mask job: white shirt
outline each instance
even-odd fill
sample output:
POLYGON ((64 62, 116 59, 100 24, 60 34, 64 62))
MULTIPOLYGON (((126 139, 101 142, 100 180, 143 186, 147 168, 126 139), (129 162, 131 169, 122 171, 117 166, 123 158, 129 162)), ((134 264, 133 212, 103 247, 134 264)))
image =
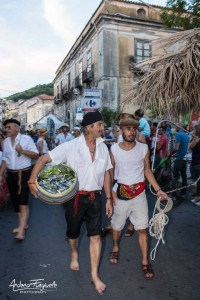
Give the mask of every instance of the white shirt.
POLYGON ((21 154, 18 157, 18 153, 15 149, 16 145, 19 143, 23 149, 24 150, 31 151, 37 153, 38 153, 38 150, 31 137, 27 135, 23 135, 19 133, 18 133, 17 137, 16 137, 14 146, 12 146, 11 139, 11 137, 7 137, 4 141, 3 151, 3 155, 2 160, 6 161, 6 165, 8 169, 15 170, 19 170, 31 166, 31 158, 30 158, 25 155, 21 154))
POLYGON ((66 138, 64 134, 65 133, 61 133, 57 135, 57 140, 59 143, 58 142, 59 145, 63 143, 67 142, 73 139, 74 138, 71 133, 68 132, 66 138))
POLYGON ((79 183, 79 190, 92 191, 97 190, 101 190, 103 186, 104 178, 105 171, 113 168, 111 162, 109 153, 107 147, 104 143, 103 139, 99 137, 96 141, 96 149, 95 158, 93 162, 90 154, 89 149, 86 143, 84 135, 82 135, 66 143, 60 145, 49 152, 49 154, 52 160, 52 164, 55 165, 65 162, 75 170, 77 174, 79 183))
POLYGON ((144 159, 146 155, 148 150, 148 146, 145 144, 136 141, 136 144, 134 148, 128 151, 124 150, 119 147, 119 144, 115 144, 111 146, 111 151, 114 157, 115 163, 115 179, 120 183, 121 183, 129 185, 138 183, 144 181, 144 159))
POLYGON ((46 140, 41 137, 39 137, 37 141, 37 148, 40 141, 43 141, 43 145, 42 154, 44 154, 48 153, 49 150, 48 147, 46 140))

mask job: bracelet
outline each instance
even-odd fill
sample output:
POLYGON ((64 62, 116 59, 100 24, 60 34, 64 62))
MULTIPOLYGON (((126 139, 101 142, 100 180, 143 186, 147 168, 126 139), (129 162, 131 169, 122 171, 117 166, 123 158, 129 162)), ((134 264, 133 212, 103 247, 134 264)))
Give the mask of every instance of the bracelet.
POLYGON ((155 191, 157 193, 162 190, 161 189, 160 187, 159 189, 155 191))
POLYGON ((28 184, 36 184, 36 182, 28 182, 28 184))
POLYGON ((107 200, 108 199, 112 199, 112 197, 111 196, 107 196, 106 199, 107 200))

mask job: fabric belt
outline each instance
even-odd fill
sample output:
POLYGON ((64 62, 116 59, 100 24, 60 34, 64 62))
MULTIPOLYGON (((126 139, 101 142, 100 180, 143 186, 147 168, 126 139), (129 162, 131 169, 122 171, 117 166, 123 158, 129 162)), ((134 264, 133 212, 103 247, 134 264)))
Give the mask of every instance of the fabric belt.
POLYGON ((76 215, 78 211, 78 206, 79 196, 84 195, 89 195, 89 199, 92 201, 96 200, 95 199, 95 194, 100 193, 97 189, 97 191, 89 191, 79 190, 74 199, 74 215, 76 215))
POLYGON ((12 173, 16 173, 25 171, 31 169, 31 166, 27 167, 23 169, 16 170, 8 169, 6 170, 12 173))
POLYGON ((129 200, 134 198, 143 192, 146 186, 146 182, 144 181, 145 182, 140 182, 135 184, 129 185, 118 183, 117 193, 117 197, 120 199, 125 200, 129 200))
POLYGON ((8 172, 13 173, 18 173, 18 190, 17 194, 19 195, 21 192, 21 186, 22 172, 28 170, 29 170, 33 167, 30 166, 28 167, 23 169, 17 170, 12 170, 8 169, 8 172))

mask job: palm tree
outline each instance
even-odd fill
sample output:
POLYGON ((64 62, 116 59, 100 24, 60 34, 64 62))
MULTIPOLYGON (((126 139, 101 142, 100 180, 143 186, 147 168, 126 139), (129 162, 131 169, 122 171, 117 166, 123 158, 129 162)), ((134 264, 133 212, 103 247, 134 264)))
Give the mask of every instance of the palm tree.
POLYGON ((138 82, 137 82, 124 101, 124 104, 132 102, 138 105, 144 109, 150 109, 157 112, 158 116, 172 117, 187 113, 194 109, 200 110, 200 28, 184 31, 176 33, 169 37, 157 40, 152 43, 152 47, 163 48, 163 54, 161 55, 139 63, 133 66, 133 72, 139 69, 144 74, 138 82), (174 48, 178 48, 178 51, 169 51, 174 48))

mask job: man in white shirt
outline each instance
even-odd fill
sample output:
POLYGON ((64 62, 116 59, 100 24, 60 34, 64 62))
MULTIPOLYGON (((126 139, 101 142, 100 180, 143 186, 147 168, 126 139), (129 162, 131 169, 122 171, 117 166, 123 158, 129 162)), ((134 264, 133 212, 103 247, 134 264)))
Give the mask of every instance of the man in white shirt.
POLYGON ((57 145, 59 145, 63 143, 67 142, 73 139, 73 135, 69 132, 69 125, 66 123, 64 123, 61 127, 60 129, 63 131, 61 133, 57 135, 57 145))
POLYGON ((86 221, 87 235, 90 239, 91 280, 95 287, 98 293, 102 294, 107 287, 101 280, 99 276, 98 271, 101 249, 101 238, 102 230, 101 221, 102 215, 101 192, 103 185, 106 196, 106 213, 109 218, 112 213, 111 183, 110 170, 112 167, 108 150, 101 135, 104 128, 102 116, 99 112, 88 112, 84 117, 82 123, 83 134, 69 142, 60 145, 48 153, 40 158, 34 167, 31 176, 29 180, 31 193, 37 198, 37 188, 34 183, 39 173, 45 165, 50 162, 55 165, 65 162, 76 171, 79 183, 79 190, 75 197, 65 204, 66 211, 67 231, 67 235, 71 251, 71 258, 70 267, 72 271, 79 271, 78 248, 78 239, 80 235, 80 230, 84 220, 86 221))
POLYGON ((109 258, 110 262, 114 264, 118 263, 119 255, 119 241, 122 229, 124 228, 127 218, 129 218, 134 227, 138 232, 140 246, 142 254, 142 269, 146 279, 153 279, 154 274, 148 259, 148 236, 146 229, 148 226, 148 207, 145 192, 145 176, 150 183, 151 183, 157 194, 162 200, 167 199, 167 194, 162 191, 156 181, 150 168, 148 148, 146 144, 138 142, 136 139, 136 134, 138 126, 138 121, 130 118, 125 119, 121 119, 119 123, 122 133, 123 141, 118 144, 112 145, 111 150, 111 161, 114 167, 115 172, 111 176, 116 179, 117 183, 113 186, 113 198, 115 202, 113 215, 111 221, 112 226, 113 246, 109 258))
POLYGON ((29 190, 27 182, 29 178, 31 171, 31 159, 35 159, 38 158, 38 151, 31 137, 27 135, 20 134, 20 122, 15 119, 6 119, 3 124, 5 128, 7 138, 4 141, 2 164, 0 168, 0 184, 1 184, 4 173, 7 167, 7 182, 11 200, 14 206, 15 210, 18 214, 19 219, 19 223, 18 227, 13 230, 13 233, 16 234, 15 238, 20 241, 24 240, 25 236, 25 230, 27 227, 27 223, 29 212, 28 202, 29 190))

